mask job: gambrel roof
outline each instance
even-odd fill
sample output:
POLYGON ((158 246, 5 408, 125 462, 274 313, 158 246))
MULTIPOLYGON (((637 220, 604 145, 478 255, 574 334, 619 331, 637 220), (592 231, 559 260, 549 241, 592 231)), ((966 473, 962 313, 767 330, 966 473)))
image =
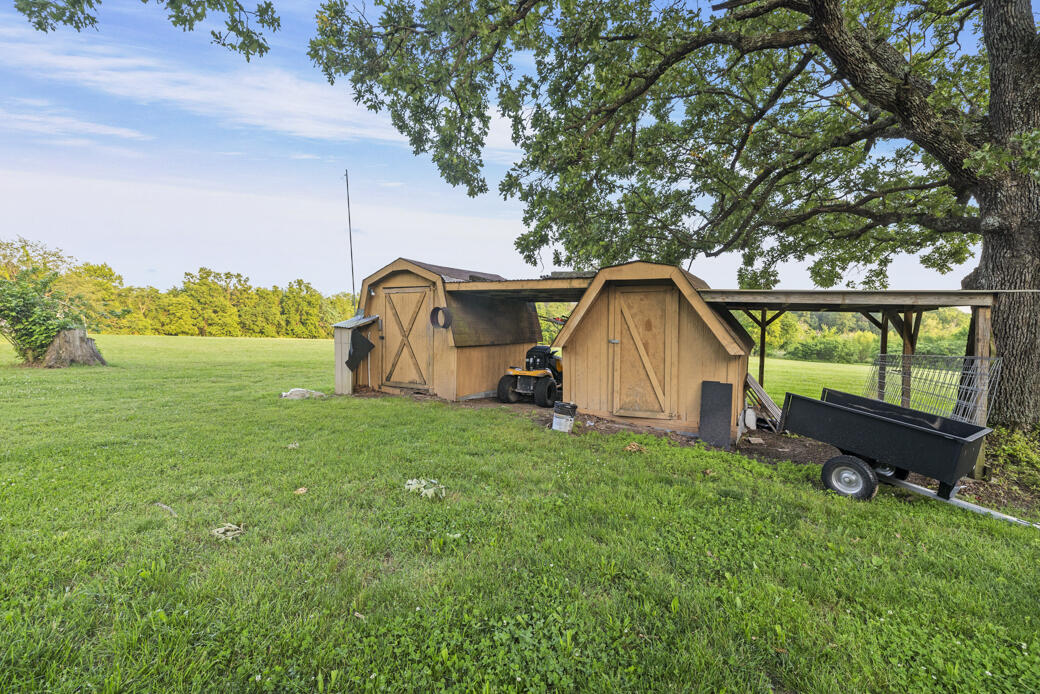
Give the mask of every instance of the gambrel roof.
POLYGON ((554 342, 553 347, 563 347, 575 332, 589 308, 608 284, 612 282, 625 282, 629 283, 671 281, 727 352, 733 356, 748 355, 754 343, 748 334, 734 317, 715 310, 700 297, 697 290, 708 290, 708 285, 702 280, 676 266, 637 261, 603 268, 596 275, 554 342))

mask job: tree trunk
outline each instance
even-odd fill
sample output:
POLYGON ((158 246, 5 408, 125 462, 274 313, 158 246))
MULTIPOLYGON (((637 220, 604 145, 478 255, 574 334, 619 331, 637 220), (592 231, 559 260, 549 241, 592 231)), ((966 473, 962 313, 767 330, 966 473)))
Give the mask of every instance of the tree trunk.
POLYGON ((1002 371, 990 412, 990 422, 1020 428, 1037 426, 1040 422, 1040 290, 1040 233, 1040 186, 1032 181, 1021 180, 992 195, 983 195, 983 226, 991 230, 984 234, 980 263, 972 278, 973 288, 1001 290, 1035 290, 1031 292, 1013 291, 998 293, 993 313, 993 338, 996 356, 1002 357, 1002 371))
POLYGON ((72 364, 95 365, 108 365, 98 350, 94 340, 87 337, 85 329, 69 329, 59 332, 52 342, 44 356, 43 365, 48 368, 64 368, 72 364))
MULTIPOLYGON (((1032 427, 1040 424, 1040 292, 1040 225, 1040 182, 1015 161, 1010 169, 980 183, 974 194, 979 204, 983 248, 974 279, 977 288, 1001 290, 1034 290, 998 294, 993 313, 993 338, 996 354, 1002 358, 1002 372, 989 417, 992 423, 1018 427, 1032 427)), ((989 60, 990 91, 988 124, 993 143, 1014 153, 1016 136, 1040 127, 1040 78, 1036 30, 1030 0, 983 0, 983 34, 989 60)))

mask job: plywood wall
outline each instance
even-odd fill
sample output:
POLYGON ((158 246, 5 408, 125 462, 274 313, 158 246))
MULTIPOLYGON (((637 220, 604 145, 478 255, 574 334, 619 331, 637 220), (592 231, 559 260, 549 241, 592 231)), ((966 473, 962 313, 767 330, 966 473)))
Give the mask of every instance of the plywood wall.
POLYGON ((608 412, 612 405, 612 365, 609 359, 608 340, 609 307, 608 295, 606 291, 598 296, 583 317, 575 332, 562 351, 564 374, 564 386, 563 399, 578 404, 579 408, 588 412, 608 412))
POLYGON ((392 343, 400 332, 395 325, 389 325, 393 321, 386 295, 401 296, 401 290, 420 287, 433 289, 429 305, 416 318, 415 331, 423 331, 422 339, 414 341, 415 346, 426 345, 430 351, 427 377, 429 393, 450 400, 495 390, 499 379, 508 365, 523 364, 523 357, 531 343, 459 348, 454 347, 451 330, 431 326, 429 319, 429 307, 441 305, 443 298, 438 285, 419 275, 406 271, 392 274, 374 283, 370 288, 374 294, 368 297, 366 312, 370 315, 379 314, 379 322, 366 327, 362 332, 376 346, 355 372, 355 384, 389 392, 398 392, 399 388, 384 381, 390 360, 395 356, 392 343))
POLYGON ((509 366, 523 366, 527 350, 536 343, 532 342, 519 344, 470 347, 462 347, 455 350, 457 377, 456 397, 460 399, 477 394, 496 392, 498 382, 509 366))
POLYGON ((353 389, 353 374, 347 367, 345 363, 349 353, 351 330, 343 328, 334 328, 334 337, 335 381, 334 393, 338 395, 350 395, 353 389))
MULTIPOLYGON (((388 354, 388 335, 393 342, 399 332, 396 324, 390 325, 393 320, 387 300, 387 290, 395 291, 412 288, 428 288, 432 290, 431 305, 437 302, 437 288, 430 280, 410 272, 399 272, 382 279, 368 288, 374 293, 367 297, 366 314, 380 316, 378 321, 362 329, 362 333, 374 344, 374 348, 355 372, 355 386, 364 386, 376 389, 397 390, 385 385, 386 372, 395 354, 388 354)), ((419 359, 428 372, 425 376, 430 392, 438 394, 438 374, 446 366, 438 362, 446 360, 444 352, 449 345, 446 336, 437 334, 447 331, 436 330, 429 324, 428 308, 416 316, 414 328, 416 340, 414 345, 430 352, 428 363, 425 355, 419 355, 419 359)), ((448 389, 453 394, 454 384, 452 379, 448 389)))
MULTIPOLYGON (((679 317, 679 376, 680 380, 678 418, 695 428, 699 425, 701 382, 707 380, 733 383, 738 367, 739 357, 730 356, 690 304, 684 301, 680 304, 679 317)), ((735 425, 736 417, 735 411, 731 423, 735 425)), ((736 392, 733 399, 737 402, 736 392)))

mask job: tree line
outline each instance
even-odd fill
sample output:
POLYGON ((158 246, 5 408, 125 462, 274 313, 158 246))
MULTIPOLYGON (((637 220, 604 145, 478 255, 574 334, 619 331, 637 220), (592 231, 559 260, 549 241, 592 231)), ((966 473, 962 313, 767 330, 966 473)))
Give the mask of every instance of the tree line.
MULTIPOLYGON (((116 334, 318 338, 332 337, 333 324, 355 314, 356 298, 348 292, 324 295, 300 278, 283 287, 255 287, 240 273, 214 271, 205 267, 186 273, 181 284, 165 291, 152 287, 126 286, 122 277, 106 263, 82 263, 56 249, 21 238, 11 241, 0 240, 0 279, 12 280, 21 273, 37 273, 33 278, 23 275, 19 291, 46 293, 64 307, 63 326, 71 317, 95 332, 116 334)), ((880 332, 860 314, 787 312, 767 327, 767 348, 770 356, 811 361, 847 363, 870 362, 880 349, 880 332)), ((931 354, 964 354, 968 329, 969 315, 952 307, 924 313, 916 351, 931 354)), ((562 325, 551 318, 566 318, 574 308, 573 302, 538 303, 538 311, 545 341, 550 343, 562 325)), ((900 337, 893 331, 889 337, 889 352, 901 352, 900 337)), ((737 314, 750 334, 757 338, 758 330, 745 316, 737 314)), ((45 333, 55 328, 50 323, 37 329, 45 333)))
POLYGON ((255 287, 243 274, 217 271, 203 267, 194 272, 186 272, 181 284, 167 290, 126 285, 122 277, 109 264, 80 262, 58 250, 19 237, 10 241, 0 239, 0 279, 13 281, 20 275, 51 276, 46 290, 64 305, 65 311, 93 332, 119 334, 246 337, 328 338, 332 336, 333 324, 353 315, 356 307, 355 296, 346 292, 324 295, 303 279, 295 279, 285 287, 255 287))
MULTIPOLYGON (((769 356, 799 360, 838 363, 870 363, 880 351, 880 331, 860 314, 837 312, 823 312, 817 313, 792 311, 782 315, 768 326, 766 332, 766 347, 769 356)), ((920 354, 963 355, 967 344, 970 315, 956 308, 946 307, 937 310, 923 312, 916 350, 920 354)), ((901 353, 902 341, 896 331, 891 330, 888 339, 888 353, 901 353)), ((746 316, 738 314, 738 318, 756 341, 756 355, 759 330, 746 316)))

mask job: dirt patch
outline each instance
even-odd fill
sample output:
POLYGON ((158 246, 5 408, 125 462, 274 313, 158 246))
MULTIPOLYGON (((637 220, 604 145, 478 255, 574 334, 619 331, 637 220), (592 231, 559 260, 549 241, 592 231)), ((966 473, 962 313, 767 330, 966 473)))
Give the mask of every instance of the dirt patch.
MULTIPOLYGON (((991 481, 964 479, 959 496, 964 497, 973 497, 980 505, 999 508, 1015 508, 1027 511, 1035 516, 1040 512, 1040 495, 1021 488, 1005 477, 995 476, 991 481)), ((911 482, 917 476, 911 475, 911 482)))
POLYGON ((766 430, 748 431, 737 445, 736 452, 764 462, 789 461, 800 463, 821 464, 840 453, 837 449, 830 445, 808 438, 774 433, 766 430))
POLYGON ((351 394, 352 397, 367 398, 389 397, 393 397, 393 395, 388 393, 372 389, 366 386, 356 386, 351 394))

